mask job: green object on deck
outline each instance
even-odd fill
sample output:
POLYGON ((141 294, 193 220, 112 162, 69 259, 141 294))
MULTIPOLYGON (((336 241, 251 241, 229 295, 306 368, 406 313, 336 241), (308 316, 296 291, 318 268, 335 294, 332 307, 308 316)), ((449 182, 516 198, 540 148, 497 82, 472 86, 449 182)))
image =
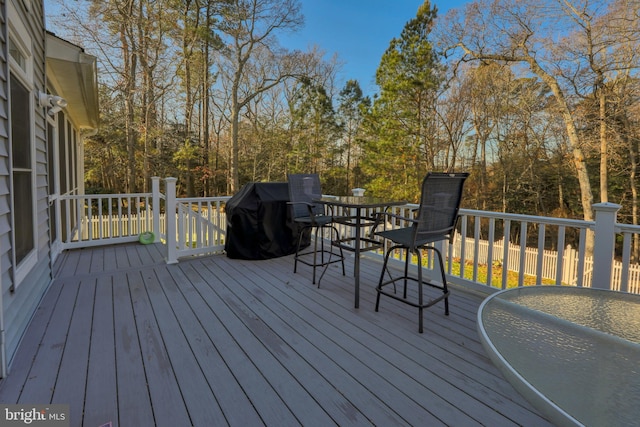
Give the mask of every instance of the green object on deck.
POLYGON ((144 232, 139 235, 139 241, 141 244, 145 244, 145 245, 153 243, 155 240, 155 236, 153 232, 147 231, 148 232, 144 232))

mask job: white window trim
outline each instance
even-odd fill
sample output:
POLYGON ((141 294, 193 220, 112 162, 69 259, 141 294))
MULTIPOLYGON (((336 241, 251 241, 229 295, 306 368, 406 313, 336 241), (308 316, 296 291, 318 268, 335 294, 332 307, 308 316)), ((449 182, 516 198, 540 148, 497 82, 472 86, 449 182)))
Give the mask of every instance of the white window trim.
POLYGON ((24 69, 16 62, 14 58, 9 55, 9 62, 12 67, 12 71, 21 75, 28 88, 32 89, 33 83, 33 67, 32 40, 30 34, 20 18, 20 16, 12 1, 8 1, 8 16, 9 36, 12 41, 25 57, 26 63, 26 69, 24 69))
MULTIPOLYGON (((17 11, 12 1, 10 0, 7 9, 8 13, 9 35, 12 41, 25 57, 25 68, 21 67, 9 54, 10 78, 17 78, 27 89, 29 93, 34 94, 33 67, 32 40, 17 11)), ((35 146, 35 96, 29 96, 29 102, 31 118, 30 123, 30 139, 29 146, 31 153, 32 218, 33 226, 33 250, 16 265, 15 250, 12 254, 12 264, 14 268, 14 277, 13 290, 17 289, 36 264, 38 259, 37 248, 38 239, 37 216, 37 205, 36 198, 37 192, 35 174, 36 169, 35 146)), ((14 228, 15 221, 14 217, 15 213, 12 206, 11 216, 12 232, 12 245, 15 249, 15 232, 14 228)), ((13 165, 11 165, 11 185, 13 188, 13 165)))

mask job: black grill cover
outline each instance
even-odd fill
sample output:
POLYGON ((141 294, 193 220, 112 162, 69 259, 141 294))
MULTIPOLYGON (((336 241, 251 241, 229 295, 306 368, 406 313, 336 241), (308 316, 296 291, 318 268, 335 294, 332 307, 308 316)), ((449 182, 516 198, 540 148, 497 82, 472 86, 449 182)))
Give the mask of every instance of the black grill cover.
MULTIPOLYGON (((247 184, 226 203, 227 222, 227 233, 225 245, 225 250, 229 258, 260 260, 283 256, 295 253, 300 227, 291 220, 290 206, 286 203, 289 201, 288 186, 287 182, 257 183, 253 182, 247 184)), ((305 233, 302 244, 306 247, 310 242, 309 233, 305 233)))

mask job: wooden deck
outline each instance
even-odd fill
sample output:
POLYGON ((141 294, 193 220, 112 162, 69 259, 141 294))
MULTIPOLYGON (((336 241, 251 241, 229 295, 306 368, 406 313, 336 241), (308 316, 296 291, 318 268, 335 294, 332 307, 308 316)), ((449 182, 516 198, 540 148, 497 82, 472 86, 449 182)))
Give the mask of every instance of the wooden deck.
POLYGON ((113 426, 247 426, 332 425, 507 426, 511 425, 540 426, 551 425, 517 393, 490 362, 477 338, 475 317, 481 298, 455 290, 451 298, 451 316, 445 317, 441 303, 425 312, 425 334, 417 334, 417 310, 388 299, 382 300, 380 312, 374 313, 374 286, 381 264, 363 258, 360 309, 353 309, 353 277, 343 277, 335 263, 323 279, 320 290, 311 284, 310 269, 302 264, 294 275, 291 256, 265 261, 232 260, 224 256, 203 257, 166 266, 159 246, 129 244, 65 252, 56 263, 56 278, 42 302, 15 357, 9 376, 0 382, 0 403, 63 403, 71 405, 71 425, 97 427, 112 421, 113 426))

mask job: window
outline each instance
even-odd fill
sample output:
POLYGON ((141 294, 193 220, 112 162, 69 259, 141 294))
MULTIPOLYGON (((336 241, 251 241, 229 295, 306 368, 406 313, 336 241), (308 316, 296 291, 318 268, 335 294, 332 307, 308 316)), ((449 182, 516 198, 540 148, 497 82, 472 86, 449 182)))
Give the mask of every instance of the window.
POLYGON ((9 61, 13 71, 17 73, 22 77, 24 82, 32 82, 33 67, 32 48, 31 49, 32 41, 29 32, 23 23, 18 12, 13 3, 10 1, 7 8, 8 15, 9 37, 8 43, 9 53, 9 61))
POLYGON ((31 148, 32 144, 31 131, 31 106, 30 93, 27 89, 12 73, 10 83, 11 121, 12 176, 13 180, 13 206, 15 261, 18 266, 35 247, 35 237, 33 207, 33 172, 31 148))
POLYGON ((12 247, 12 262, 14 274, 13 288, 21 283, 37 261, 36 243, 37 239, 35 197, 34 119, 33 72, 32 41, 28 31, 21 19, 12 2, 8 2, 9 46, 9 107, 10 142, 12 211, 11 215, 12 247))
POLYGON ((23 55, 22 51, 18 48, 16 44, 13 40, 13 38, 9 38, 9 50, 10 56, 21 69, 26 72, 27 64, 27 58, 23 55))

